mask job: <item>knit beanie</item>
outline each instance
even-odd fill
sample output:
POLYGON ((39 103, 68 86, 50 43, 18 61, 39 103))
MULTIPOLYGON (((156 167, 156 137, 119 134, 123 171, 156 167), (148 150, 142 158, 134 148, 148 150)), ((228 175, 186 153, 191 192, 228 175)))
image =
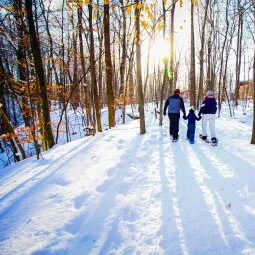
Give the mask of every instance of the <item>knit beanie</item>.
POLYGON ((210 90, 207 92, 207 96, 213 96, 214 94, 214 92, 210 90))
POLYGON ((175 89, 174 94, 180 94, 180 89, 176 88, 178 89, 175 89))

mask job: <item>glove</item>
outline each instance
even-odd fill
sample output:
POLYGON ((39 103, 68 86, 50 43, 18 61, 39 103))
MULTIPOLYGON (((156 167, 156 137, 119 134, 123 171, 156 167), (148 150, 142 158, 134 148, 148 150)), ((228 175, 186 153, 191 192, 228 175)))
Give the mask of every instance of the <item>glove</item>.
POLYGON ((166 113, 164 111, 163 115, 166 116, 166 113))

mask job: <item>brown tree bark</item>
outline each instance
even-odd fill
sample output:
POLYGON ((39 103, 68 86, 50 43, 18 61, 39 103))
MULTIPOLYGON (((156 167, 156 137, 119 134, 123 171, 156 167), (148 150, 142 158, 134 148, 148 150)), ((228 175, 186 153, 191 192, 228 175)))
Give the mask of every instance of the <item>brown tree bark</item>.
MULTIPOLYGON (((18 76, 19 80, 25 82, 27 79, 27 75, 28 75, 27 71, 25 67, 25 53, 24 36, 25 32, 24 21, 24 17, 22 9, 22 2, 19 0, 15 0, 14 2, 13 0, 13 5, 15 12, 14 16, 16 21, 17 30, 18 36, 17 40, 18 40, 17 54, 18 66, 17 65, 18 71, 18 76)), ((30 126, 30 116, 29 111, 30 113, 29 104, 27 98, 23 95, 21 99, 22 115, 25 125, 26 126, 30 126)))
MULTIPOLYGON (((98 69, 98 88, 99 92, 100 108, 102 109, 104 106, 104 101, 103 94, 104 96, 103 89, 103 56, 103 38, 104 40, 103 31, 103 27, 101 26, 102 20, 100 10, 98 7, 97 14, 97 26, 98 34, 97 32, 99 46, 99 50, 98 69)), ((99 5, 99 1, 101 0, 97 0, 97 4, 99 5)))
MULTIPOLYGON (((95 53, 93 29, 93 25, 92 23, 93 19, 92 16, 93 12, 92 14, 93 9, 92 2, 91 0, 89 4, 88 3, 89 19, 89 23, 90 43, 90 64, 91 78, 91 82, 93 94, 95 110, 97 125, 98 132, 102 132, 101 118, 100 113, 100 108, 98 92, 96 77, 95 58, 95 53)), ((94 126, 95 128, 95 124, 94 122, 94 126)))
POLYGON ((238 11, 238 27, 237 40, 236 59, 236 67, 235 74, 236 72, 235 92, 235 103, 236 107, 238 105, 239 93, 240 72, 241 64, 241 60, 242 56, 241 55, 242 49, 243 31, 243 8, 241 5, 241 0, 238 0, 238 7, 237 5, 238 11))
POLYGON ((43 118, 44 124, 43 122, 45 133, 45 137, 47 144, 47 149, 52 148, 54 145, 54 139, 51 127, 51 123, 50 112, 48 104, 48 99, 46 86, 45 82, 44 71, 41 56, 41 52, 38 37, 37 39, 35 28, 33 17, 33 12, 32 7, 33 5, 31 0, 25 0, 25 8, 26 6, 28 24, 30 36, 31 47, 34 60, 35 68, 39 83, 40 89, 40 93, 42 104, 43 118))
POLYGON ((104 4, 104 32, 105 52, 105 58, 106 78, 107 97, 108 109, 108 116, 109 128, 114 127, 115 125, 115 118, 114 99, 114 95, 112 85, 112 80, 113 74, 111 57, 110 36, 110 23, 109 2, 108 4, 104 4))
POLYGON ((170 94, 172 94, 176 85, 174 82, 175 81, 174 76, 174 57, 174 18, 175 12, 176 0, 172 0, 171 14, 170 35, 170 62, 169 60, 170 68, 170 87, 170 94))
MULTIPOLYGON (((160 111, 159 122, 159 126, 162 126, 163 124, 163 104, 165 89, 166 88, 167 74, 168 59, 166 56, 163 60, 164 65, 164 69, 163 80, 161 89, 160 94, 160 111)), ((163 19, 163 37, 165 40, 166 26, 166 13, 165 2, 164 0, 162 1, 163 11, 163 15, 162 13, 163 19)), ((173 74, 171 73, 171 76, 170 81, 173 77, 173 74)), ((160 63, 159 66, 160 68, 160 63)), ((170 71, 172 72, 172 70, 170 71)), ((171 89, 171 86, 170 87, 171 89)))
MULTIPOLYGON (((221 103, 222 87, 221 89, 222 81, 223 72, 224 58, 224 53, 226 45, 228 34, 229 29, 228 14, 228 9, 229 1, 227 0, 226 7, 226 14, 225 16, 226 20, 226 24, 227 26, 225 31, 224 40, 221 50, 220 65, 219 83, 218 86, 218 115, 220 118, 221 107, 221 103)), ((227 57, 226 55, 225 58, 227 57)))
MULTIPOLYGON (((77 85, 78 79, 78 58, 77 41, 77 32, 75 32, 72 37, 73 51, 73 76, 72 83, 74 87, 76 83, 77 85)), ((78 107, 81 101, 80 93, 81 91, 80 86, 75 90, 73 98, 71 101, 71 103, 75 109, 78 107)), ((73 30, 76 31, 76 27, 74 22, 74 18, 72 14, 72 22, 73 30)))
POLYGON ((196 85, 195 66, 195 49, 194 30, 194 5, 192 0, 191 1, 191 52, 190 71, 190 105, 194 107, 196 106, 196 85))
POLYGON ((190 105, 194 107, 196 106, 196 74, 195 57, 195 44, 194 25, 194 5, 192 0, 191 1, 191 36, 190 55, 190 105))
POLYGON ((123 95, 124 89, 124 85, 125 81, 124 77, 125 77, 126 64, 127 52, 127 44, 126 35, 127 31, 126 26, 126 11, 123 0, 120 0, 122 15, 123 32, 122 35, 122 52, 120 68, 120 87, 119 94, 120 96, 123 95))
MULTIPOLYGON (((139 105, 140 125, 140 134, 142 134, 146 133, 145 121, 144 106, 143 86, 142 81, 141 61, 141 47, 140 42, 141 44, 140 37, 140 9, 136 8, 135 9, 135 20, 136 40, 136 72, 137 70, 136 76, 137 80, 138 96, 139 105)), ((139 4, 139 0, 135 0, 135 2, 137 5, 139 4)))
POLYGON ((19 140, 12 126, 8 116, 7 113, 6 103, 4 97, 4 82, 1 82, 5 80, 6 80, 2 71, 3 68, 1 58, 0 61, 0 115, 2 116, 3 122, 3 126, 2 124, 3 130, 3 131, 7 136, 8 140, 10 141, 13 152, 13 154, 15 161, 20 161, 20 156, 18 155, 18 148, 21 154, 23 160, 24 159, 26 158, 25 152, 19 141, 19 140))
MULTIPOLYGON (((253 88, 253 127, 252 131, 251 144, 255 144, 255 88, 253 88)), ((253 87, 255 83, 255 51, 254 49, 254 53, 253 68, 253 87)), ((254 44, 254 48, 255 50, 255 46, 254 44)))
POLYGON ((205 30, 207 18, 208 9, 210 0, 206 0, 205 5, 205 12, 202 27, 201 43, 200 56, 200 60, 199 65, 200 63, 199 81, 199 87, 198 91, 197 104, 196 108, 198 109, 200 105, 201 100, 203 96, 203 86, 204 68, 204 57, 205 39, 205 30))
MULTIPOLYGON (((251 144, 255 144, 255 39, 254 41, 254 49, 253 66, 253 127, 252 131, 251 144)), ((253 12, 254 22, 253 22, 255 26, 255 0, 251 1, 253 2, 253 12)))
POLYGON ((90 93, 90 88, 87 81, 86 76, 85 60, 84 56, 83 41, 82 32, 83 34, 82 17, 82 13, 83 11, 81 5, 78 9, 78 26, 79 40, 80 52, 81 70, 82 68, 83 81, 85 97, 85 104, 87 121, 87 125, 93 124, 91 122, 92 119, 91 114, 90 93))

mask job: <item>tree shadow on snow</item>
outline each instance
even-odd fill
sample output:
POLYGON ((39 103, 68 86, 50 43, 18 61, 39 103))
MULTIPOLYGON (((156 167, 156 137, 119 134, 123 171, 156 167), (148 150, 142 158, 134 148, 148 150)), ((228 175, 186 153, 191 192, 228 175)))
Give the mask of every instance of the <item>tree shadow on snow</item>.
MULTIPOLYGON (((108 170, 108 176, 110 177, 97 187, 98 192, 102 193, 102 198, 95 208, 94 207, 90 213, 83 211, 66 224, 65 231, 70 232, 69 230, 78 223, 79 226, 73 234, 74 235, 71 239, 67 254, 89 254, 95 247, 100 255, 102 252, 106 252, 114 245, 115 249, 119 245, 118 240, 120 241, 121 237, 117 230, 117 226, 124 209, 123 208, 118 211, 116 216, 113 217, 113 222, 110 227, 106 230, 107 234, 103 237, 99 234, 104 232, 105 223, 110 216, 111 218, 111 213, 116 204, 116 197, 120 194, 127 195, 132 186, 132 184, 126 182, 125 178, 137 173, 132 172, 131 166, 135 163, 136 154, 142 143, 144 135, 137 135, 134 140, 130 149, 121 158, 117 165, 108 170)), ((132 183, 138 178, 139 174, 132 179, 132 183)))

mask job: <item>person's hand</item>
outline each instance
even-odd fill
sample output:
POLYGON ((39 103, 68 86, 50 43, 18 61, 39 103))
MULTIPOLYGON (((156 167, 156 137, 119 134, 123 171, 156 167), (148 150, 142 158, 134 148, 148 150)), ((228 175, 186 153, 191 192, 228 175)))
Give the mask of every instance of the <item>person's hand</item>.
POLYGON ((166 113, 164 111, 163 115, 166 116, 166 113))

